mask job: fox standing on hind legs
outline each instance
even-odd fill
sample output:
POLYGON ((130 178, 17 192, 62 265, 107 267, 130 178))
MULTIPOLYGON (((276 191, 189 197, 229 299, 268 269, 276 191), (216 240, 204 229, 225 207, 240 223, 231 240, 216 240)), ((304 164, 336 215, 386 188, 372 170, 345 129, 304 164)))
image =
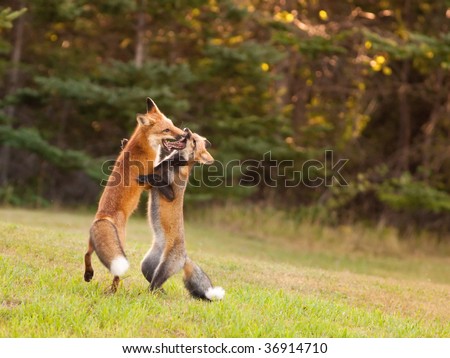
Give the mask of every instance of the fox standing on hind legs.
POLYGON ((180 270, 184 269, 184 280, 185 286, 193 297, 207 300, 222 299, 225 292, 221 287, 214 287, 205 272, 186 255, 183 215, 183 199, 190 172, 195 163, 210 164, 215 160, 205 148, 210 143, 204 138, 188 130, 185 137, 186 147, 171 153, 154 168, 154 173, 139 177, 139 182, 152 185, 148 208, 149 219, 152 225, 154 236, 152 247, 145 256, 141 263, 141 269, 143 274, 150 283, 151 291, 161 288, 165 281, 180 270))
POLYGON ((160 145, 168 150, 177 147, 177 142, 168 142, 184 135, 184 131, 174 126, 171 120, 161 113, 153 101, 147 97, 147 114, 137 114, 138 125, 117 159, 113 170, 99 202, 98 210, 90 230, 88 249, 85 255, 85 271, 84 278, 88 283, 92 278, 94 273, 91 262, 91 255, 95 251, 100 260, 110 271, 114 277, 110 292, 116 292, 120 278, 130 266, 124 251, 126 224, 129 217, 136 208, 141 194, 144 188, 136 182, 136 177, 142 174, 152 172, 156 155, 160 145))

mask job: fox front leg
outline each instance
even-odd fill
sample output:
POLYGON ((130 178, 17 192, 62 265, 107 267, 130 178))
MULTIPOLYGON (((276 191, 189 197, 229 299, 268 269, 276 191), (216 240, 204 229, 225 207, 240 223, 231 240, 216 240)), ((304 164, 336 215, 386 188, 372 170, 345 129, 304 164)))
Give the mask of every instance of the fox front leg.
POLYGON ((164 198, 170 202, 173 201, 175 197, 174 192, 170 184, 159 175, 157 174, 150 174, 148 175, 140 175, 137 180, 138 180, 138 183, 143 184, 148 184, 152 186, 154 188, 158 189, 158 190, 164 198))

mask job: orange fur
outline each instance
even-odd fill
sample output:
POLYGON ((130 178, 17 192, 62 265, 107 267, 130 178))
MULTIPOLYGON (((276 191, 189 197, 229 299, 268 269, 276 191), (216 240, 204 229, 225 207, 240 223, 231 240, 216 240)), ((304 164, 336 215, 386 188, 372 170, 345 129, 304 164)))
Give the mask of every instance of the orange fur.
POLYGON ((196 134, 193 134, 197 139, 195 147, 192 146, 193 141, 188 141, 187 146, 191 145, 191 148, 186 148, 192 152, 192 158, 188 161, 188 166, 180 167, 176 174, 176 178, 172 186, 175 199, 170 202, 164 199, 159 200, 159 205, 161 224, 165 233, 166 242, 165 251, 167 253, 171 251, 175 248, 184 248, 184 241, 185 237, 184 232, 184 221, 183 210, 184 196, 190 173, 196 162, 205 163, 212 163, 214 160, 210 153, 206 150, 204 142, 201 137, 196 134))
MULTIPOLYGON (((125 257, 124 251, 126 231, 126 224, 129 217, 137 207, 140 196, 145 187, 138 184, 137 179, 139 175, 151 173, 157 150, 163 139, 171 139, 184 134, 182 130, 174 126, 172 122, 160 112, 151 99, 147 99, 148 110, 146 114, 137 114, 138 126, 117 159, 113 170, 99 202, 98 210, 91 228, 91 233, 88 246, 88 250, 85 256, 85 281, 91 281, 93 274, 91 259, 92 252, 95 251, 102 262, 110 270, 112 258, 125 257), (112 225, 104 225, 105 221, 110 222, 112 225)), ((115 292, 119 280, 115 276, 111 290, 115 292)))
POLYGON ((181 152, 188 157, 188 165, 174 169, 174 179, 172 186, 174 193, 174 201, 168 201, 161 195, 157 189, 152 189, 149 199, 149 219, 152 223, 154 232, 154 239, 152 247, 141 263, 142 272, 151 285, 151 290, 159 289, 168 278, 183 268, 185 276, 185 285, 195 297, 205 298, 203 293, 212 286, 208 277, 198 266, 187 257, 185 246, 183 211, 184 194, 191 170, 196 162, 211 164, 215 160, 206 149, 206 139, 191 133, 191 138, 187 140, 186 148, 181 152), (195 287, 195 292, 190 288, 195 287), (202 293, 198 295, 197 291, 202 293))

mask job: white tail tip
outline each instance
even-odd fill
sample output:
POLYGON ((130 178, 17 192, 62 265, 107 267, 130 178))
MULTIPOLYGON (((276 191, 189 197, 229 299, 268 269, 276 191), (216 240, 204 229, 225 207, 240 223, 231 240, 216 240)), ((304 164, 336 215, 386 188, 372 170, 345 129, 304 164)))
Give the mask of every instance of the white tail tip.
POLYGON ((205 296, 210 300, 222 300, 225 294, 225 290, 221 287, 211 287, 206 291, 205 296))
POLYGON ((127 259, 122 256, 120 256, 116 258, 111 262, 110 271, 114 276, 121 276, 127 271, 129 267, 129 263, 127 259))

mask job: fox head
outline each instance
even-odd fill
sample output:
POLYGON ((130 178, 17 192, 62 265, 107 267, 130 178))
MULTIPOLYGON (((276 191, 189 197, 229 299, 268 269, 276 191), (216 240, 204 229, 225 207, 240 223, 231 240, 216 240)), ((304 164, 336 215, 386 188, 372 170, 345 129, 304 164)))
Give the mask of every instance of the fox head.
POLYGON ((191 161, 198 162, 202 164, 212 164, 214 161, 214 159, 207 149, 211 146, 211 143, 205 138, 201 136, 196 133, 192 133, 187 127, 185 130, 186 143, 186 147, 183 151, 190 162, 191 161))
POLYGON ((184 131, 174 125, 171 120, 162 113, 151 98, 147 98, 147 114, 137 114, 138 129, 145 135, 151 147, 155 150, 161 145, 166 148, 170 148, 170 140, 174 140, 186 134, 184 131))

